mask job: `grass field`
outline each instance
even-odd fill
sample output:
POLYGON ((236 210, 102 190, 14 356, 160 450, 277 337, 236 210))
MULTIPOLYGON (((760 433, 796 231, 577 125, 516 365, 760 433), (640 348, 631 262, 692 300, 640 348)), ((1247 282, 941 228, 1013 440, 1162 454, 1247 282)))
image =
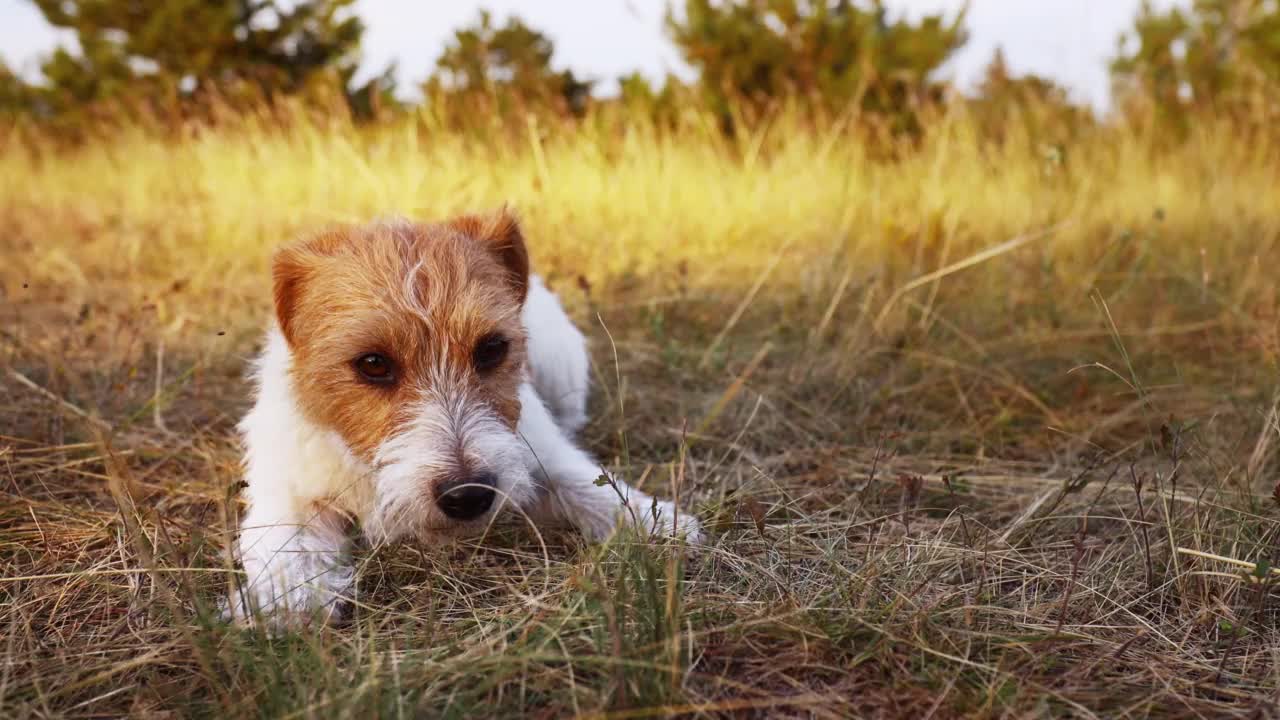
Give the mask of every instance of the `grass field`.
POLYGON ((1274 717, 1280 698, 1280 422, 1280 199, 1276 141, 1204 125, 1178 145, 1114 127, 1050 148, 1016 135, 996 145, 959 117, 942 119, 919 144, 890 147, 785 121, 732 143, 712 131, 588 128, 484 140, 396 125, 371 132, 301 123, 284 132, 253 124, 162 140, 138 132, 68 151, 12 135, 0 149, 0 716, 434 716, 1037 717, 1041 716, 1274 717), (213 622, 211 607, 226 586, 239 480, 233 424, 248 403, 243 371, 268 316, 270 248, 312 227, 393 212, 432 219, 510 201, 523 215, 535 262, 591 335, 596 369, 592 420, 583 441, 618 473, 662 495, 678 491, 712 529, 709 547, 689 557, 625 537, 594 547, 567 533, 540 538, 514 525, 480 541, 439 548, 405 545, 360 555, 362 601, 350 626, 273 637, 213 622))

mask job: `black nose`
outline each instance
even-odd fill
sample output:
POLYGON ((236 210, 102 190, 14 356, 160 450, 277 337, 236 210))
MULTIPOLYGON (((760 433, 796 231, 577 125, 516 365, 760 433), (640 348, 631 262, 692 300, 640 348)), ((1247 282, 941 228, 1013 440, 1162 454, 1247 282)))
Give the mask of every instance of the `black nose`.
POLYGON ((497 481, 496 475, 486 472, 479 472, 468 475, 462 475, 444 482, 437 489, 437 504, 443 513, 451 519, 460 520, 469 520, 477 518, 489 510, 493 503, 497 481))

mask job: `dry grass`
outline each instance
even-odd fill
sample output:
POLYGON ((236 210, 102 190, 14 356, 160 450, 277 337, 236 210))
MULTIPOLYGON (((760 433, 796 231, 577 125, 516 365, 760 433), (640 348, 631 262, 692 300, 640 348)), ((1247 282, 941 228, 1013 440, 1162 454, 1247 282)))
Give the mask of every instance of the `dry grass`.
POLYGON ((1274 144, 1206 126, 1189 144, 1165 148, 1124 130, 1102 130, 1053 153, 1024 138, 986 144, 962 118, 943 121, 919 147, 886 149, 785 124, 734 144, 691 127, 673 134, 595 130, 484 142, 404 126, 367 134, 303 124, 286 133, 248 126, 164 142, 137 135, 67 153, 0 147, 0 710, 4 716, 191 715, 238 716, 920 716, 1268 716, 1280 700, 1277 501, 1280 212, 1274 144), (237 509, 238 457, 231 426, 247 402, 241 374, 267 310, 265 259, 271 246, 312 225, 396 211, 431 217, 509 201, 523 211, 537 262, 595 338, 596 407, 585 441, 623 475, 660 491, 674 479, 715 532, 708 550, 688 559, 623 538, 595 548, 567 534, 538 539, 517 527, 450 548, 399 547, 363 557, 362 602, 352 626, 269 638, 207 619, 228 572, 224 551, 237 509))

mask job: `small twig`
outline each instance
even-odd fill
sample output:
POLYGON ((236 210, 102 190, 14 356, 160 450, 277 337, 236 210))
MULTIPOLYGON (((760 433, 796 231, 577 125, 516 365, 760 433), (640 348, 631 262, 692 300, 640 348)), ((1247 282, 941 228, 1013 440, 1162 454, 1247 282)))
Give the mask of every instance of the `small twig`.
POLYGON ((819 322, 809 334, 809 343, 811 347, 815 346, 825 334, 848 287, 852 278, 853 268, 851 264, 846 269, 834 292, 828 305, 819 322))
POLYGON ((1131 463, 1129 467, 1139 514, 1139 526, 1141 530, 1146 568, 1146 576, 1148 591, 1154 591, 1154 570, 1151 558, 1150 542, 1141 492, 1143 481, 1137 476, 1135 466, 1131 463))
POLYGON ((1064 595, 1057 625, 1054 633, 1055 637, 1060 635, 1078 576, 1080 565, 1089 549, 1087 543, 1089 528, 1089 517, 1109 485, 1112 478, 1117 474, 1117 469, 1113 471, 1086 510, 1080 522, 1080 529, 1073 539, 1074 551, 1070 580, 1064 595))
POLYGON ((161 397, 163 386, 164 341, 160 340, 157 346, 155 379, 152 405, 153 409, 153 419, 155 427, 163 434, 172 435, 164 420, 161 407, 161 397))
POLYGON ((48 547, 48 539, 44 530, 35 512, 34 506, 28 506, 28 509, 31 516, 41 537, 42 546, 48 547))
POLYGON ((1049 236, 1071 223, 1063 222, 1037 232, 1021 234, 1005 242, 982 251, 956 262, 912 280, 893 292, 882 307, 873 324, 874 331, 879 332, 886 318, 893 307, 903 296, 916 289, 942 279, 952 274, 972 267, 1009 252, 1029 243, 1049 236))
POLYGON ((885 441, 896 436, 887 433, 881 432, 878 436, 868 475, 866 484, 861 488, 857 490, 858 495, 862 496, 875 482, 878 471, 881 462, 888 459, 885 455, 885 441))
POLYGON ((638 528, 642 526, 636 513, 635 509, 630 502, 629 493, 625 493, 615 478, 606 470, 602 468, 601 473, 593 482, 597 487, 607 486, 611 488, 620 500, 624 509, 629 513, 634 526, 638 528))
POLYGON ((1119 660, 1128 649, 1137 641, 1147 636, 1148 630, 1142 629, 1135 633, 1110 653, 1101 654, 1088 666, 1079 674, 1087 679, 1099 665, 1107 659, 1119 660))
MULTIPOLYGON (((1080 492, 1089 484, 1092 472, 1101 464, 1102 455, 1095 455, 1076 475, 1065 478, 1058 489, 1047 491, 1035 500, 1001 535, 1001 541, 1016 545, 1021 541, 1021 536, 1015 538, 1014 533, 1022 530, 1027 523, 1050 516, 1065 499, 1069 495, 1080 492)), ((1119 471, 1117 466, 1108 478, 1107 483, 1119 471)))
POLYGON ((1075 549, 1073 556, 1070 578, 1063 597, 1058 620, 1053 634, 1055 638, 1061 635, 1069 605, 1077 579, 1080 565, 1086 552, 1085 538, 1087 533, 1087 516, 1082 521, 1081 529, 1073 539, 1073 545, 1075 549))
POLYGON ((728 387, 701 421, 694 432, 694 437, 700 437, 728 405, 742 390, 773 347, 771 342, 765 342, 757 351, 742 371, 728 387))
MULTIPOLYGON (((1199 558, 1214 560, 1237 566, 1248 570, 1252 573, 1257 573, 1257 565, 1251 562, 1200 551, 1188 548, 1180 547, 1176 547, 1175 552, 1179 554, 1187 555, 1199 558)), ((1280 576, 1280 568, 1273 567, 1268 570, 1273 575, 1280 576)))
POLYGON ((64 409, 100 428, 109 432, 113 430, 111 424, 91 414, 87 411, 61 397, 31 380, 17 370, 10 368, 7 372, 13 380, 48 400, 52 401, 64 409))
POLYGON ((924 485, 924 480, 923 476, 907 473, 901 473, 896 480, 902 490, 899 500, 899 513, 908 537, 911 533, 911 517, 913 512, 918 506, 919 497, 924 485))
POLYGON ((1010 538, 1025 525, 1054 494, 1061 491, 1051 488, 1042 493, 1024 509, 1022 513, 1004 530, 1000 536, 1000 542, 1007 544, 1013 544, 1010 538))
POLYGON ((688 448, 687 427, 687 418, 682 419, 680 451, 678 466, 673 476, 672 491, 672 528, 674 532, 678 528, 680 492, 685 480, 686 464, 688 448))

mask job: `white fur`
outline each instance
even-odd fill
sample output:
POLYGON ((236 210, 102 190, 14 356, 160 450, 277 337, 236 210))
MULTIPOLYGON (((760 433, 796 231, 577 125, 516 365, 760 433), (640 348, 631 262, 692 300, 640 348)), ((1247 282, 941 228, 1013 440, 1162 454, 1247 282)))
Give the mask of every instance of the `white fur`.
POLYGON ((254 610, 279 618, 293 611, 305 612, 332 605, 351 590, 354 573, 350 567, 343 538, 341 508, 368 505, 370 492, 361 480, 366 473, 360 462, 348 451, 340 437, 309 422, 298 411, 289 379, 290 351, 282 335, 273 328, 254 370, 258 400, 239 425, 246 444, 245 465, 247 512, 243 520, 238 552, 246 575, 241 602, 233 602, 232 608, 254 610), (336 508, 330 498, 342 503, 336 508))
POLYGON ((590 368, 586 339, 564 311, 558 299, 545 285, 539 276, 533 275, 522 315, 528 332, 528 351, 530 373, 535 389, 552 412, 558 424, 571 434, 577 433, 586 423, 590 368))
POLYGON ((576 446, 564 429, 558 426, 532 386, 525 384, 520 389, 522 411, 517 430, 528 445, 530 470, 545 491, 529 509, 535 520, 571 523, 593 540, 601 540, 609 535, 619 520, 637 523, 646 531, 665 535, 682 534, 696 544, 701 538, 699 524, 690 514, 679 514, 672 502, 660 501, 617 480, 584 451, 576 446), (610 482, 597 484, 604 475, 610 482))
POLYGON ((374 508, 361 517, 365 535, 375 541, 393 541, 409 533, 424 536, 448 533, 458 525, 437 510, 433 499, 421 490, 422 479, 448 474, 458 461, 453 450, 460 447, 462 458, 473 471, 485 470, 496 475, 499 503, 525 504, 534 491, 525 457, 525 445, 487 406, 466 396, 463 382, 438 378, 420 393, 421 398, 409 412, 412 419, 404 430, 384 442, 378 450, 374 471, 374 508))
POLYGON ((483 404, 461 394, 444 395, 442 388, 462 387, 463 383, 435 382, 422 391, 405 429, 382 444, 372 465, 358 460, 335 432, 316 426, 301 415, 289 375, 292 353, 279 331, 273 328, 255 368, 256 403, 239 425, 246 447, 247 510, 238 547, 246 578, 230 608, 236 616, 259 611, 276 623, 287 623, 335 608, 356 591, 345 525, 353 518, 370 541, 385 542, 413 534, 429 539, 483 526, 504 506, 519 505, 537 522, 573 524, 591 539, 607 538, 619 521, 635 523, 648 532, 685 535, 694 544, 702 539, 697 519, 618 481, 597 485, 603 468, 570 439, 585 421, 589 366, 585 339, 565 313, 558 299, 534 276, 522 317, 529 332, 529 381, 520 385, 521 416, 514 434, 483 404), (450 460, 442 451, 460 446, 469 464, 497 474, 500 500, 480 523, 452 523, 435 508, 419 479, 441 471, 450 460))

